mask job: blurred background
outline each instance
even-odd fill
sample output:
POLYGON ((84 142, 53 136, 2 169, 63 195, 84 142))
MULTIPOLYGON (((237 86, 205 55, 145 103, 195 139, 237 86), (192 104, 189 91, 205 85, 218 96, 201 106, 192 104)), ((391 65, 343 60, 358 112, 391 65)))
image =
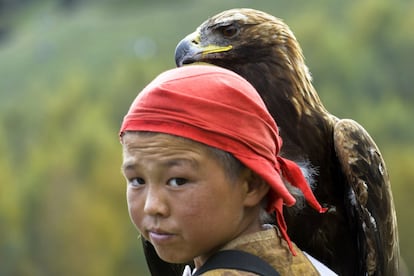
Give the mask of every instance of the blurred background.
POLYGON ((25 0, 0 0, 0 275, 149 275, 141 252, 137 232, 129 221, 125 198, 125 182, 120 172, 121 150, 117 134, 123 116, 138 92, 161 71, 174 67, 174 50, 177 43, 207 18, 225 9, 237 7, 248 7, 260 9, 283 19, 289 24, 303 48, 307 63, 313 75, 315 86, 329 111, 340 117, 355 119, 369 131, 382 151, 390 173, 399 226, 401 252, 408 270, 414 274, 414 184, 414 92, 414 2, 401 0, 333 1, 293 1, 178 0, 174 1, 78 0, 43 1, 25 0))

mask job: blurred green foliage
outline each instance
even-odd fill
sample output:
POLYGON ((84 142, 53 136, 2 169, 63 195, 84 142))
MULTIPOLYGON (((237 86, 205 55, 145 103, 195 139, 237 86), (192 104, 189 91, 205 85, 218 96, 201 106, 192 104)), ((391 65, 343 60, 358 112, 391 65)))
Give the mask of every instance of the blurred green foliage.
POLYGON ((283 19, 291 26, 303 48, 307 63, 313 73, 315 86, 329 111, 340 117, 352 118, 364 125, 378 143, 390 171, 399 226, 402 255, 410 271, 414 271, 413 206, 414 186, 410 184, 414 176, 414 96, 413 92, 414 36, 414 2, 377 0, 359 1, 241 1, 231 0, 189 1, 91 1, 16 1, 11 13, 4 12, 6 0, 0 3, 0 94, 0 275, 149 275, 139 245, 137 232, 130 223, 126 207, 124 181, 120 173, 121 151, 117 135, 121 120, 137 93, 161 71, 174 67, 173 53, 177 42, 212 14, 234 7, 250 7, 260 9, 283 19))

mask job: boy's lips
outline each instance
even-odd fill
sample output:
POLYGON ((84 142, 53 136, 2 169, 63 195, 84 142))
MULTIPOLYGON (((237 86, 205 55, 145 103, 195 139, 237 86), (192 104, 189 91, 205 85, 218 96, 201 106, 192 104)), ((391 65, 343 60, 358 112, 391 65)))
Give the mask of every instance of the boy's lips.
POLYGON ((171 238, 175 236, 175 235, 166 231, 159 229, 149 229, 148 231, 148 235, 151 241, 156 243, 163 242, 170 240, 171 238))

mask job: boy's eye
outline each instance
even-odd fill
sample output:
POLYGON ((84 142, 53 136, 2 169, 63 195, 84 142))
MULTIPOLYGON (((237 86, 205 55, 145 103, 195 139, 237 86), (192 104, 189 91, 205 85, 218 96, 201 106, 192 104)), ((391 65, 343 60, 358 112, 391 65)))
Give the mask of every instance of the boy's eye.
POLYGON ((171 186, 176 187, 186 184, 188 181, 187 179, 183 178, 173 178, 169 180, 167 184, 171 186))
POLYGON ((138 187, 143 185, 145 184, 145 180, 142 178, 136 177, 138 178, 133 178, 128 180, 128 184, 134 187, 138 187))

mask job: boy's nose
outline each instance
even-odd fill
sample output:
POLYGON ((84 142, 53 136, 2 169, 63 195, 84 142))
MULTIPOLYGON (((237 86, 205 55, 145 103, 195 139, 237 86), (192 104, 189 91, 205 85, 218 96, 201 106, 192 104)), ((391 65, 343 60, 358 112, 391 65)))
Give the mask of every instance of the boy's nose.
POLYGON ((168 202, 167 201, 167 197, 164 190, 163 191, 163 187, 155 187, 155 185, 149 185, 145 199, 144 212, 149 215, 154 216, 161 216, 163 217, 168 216, 169 212, 168 202))

